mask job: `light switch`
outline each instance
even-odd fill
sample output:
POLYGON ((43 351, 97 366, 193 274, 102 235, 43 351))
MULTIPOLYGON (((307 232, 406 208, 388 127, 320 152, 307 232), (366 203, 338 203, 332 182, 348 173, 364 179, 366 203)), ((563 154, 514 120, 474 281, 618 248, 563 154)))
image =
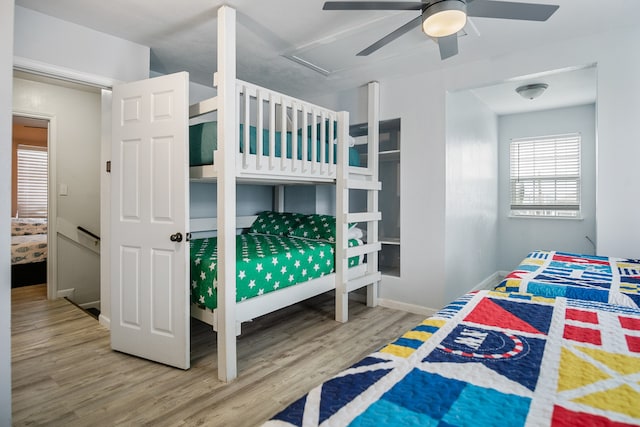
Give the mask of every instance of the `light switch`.
POLYGON ((67 184, 65 184, 61 183, 59 186, 59 195, 62 196, 67 196, 68 194, 68 188, 67 184))

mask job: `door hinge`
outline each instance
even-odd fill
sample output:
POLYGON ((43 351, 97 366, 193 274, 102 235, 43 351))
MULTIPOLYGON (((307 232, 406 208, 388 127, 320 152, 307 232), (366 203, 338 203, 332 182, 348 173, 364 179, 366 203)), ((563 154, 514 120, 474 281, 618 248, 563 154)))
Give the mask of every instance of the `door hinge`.
POLYGON ((106 172, 109 173, 111 172, 111 161, 107 161, 106 164, 106 172))

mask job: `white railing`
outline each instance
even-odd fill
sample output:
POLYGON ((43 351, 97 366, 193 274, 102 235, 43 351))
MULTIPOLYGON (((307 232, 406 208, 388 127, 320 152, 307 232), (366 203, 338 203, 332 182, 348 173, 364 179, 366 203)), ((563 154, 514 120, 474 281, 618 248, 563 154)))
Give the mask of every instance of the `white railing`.
POLYGON ((247 82, 236 80, 237 105, 236 118, 239 125, 236 139, 238 162, 237 174, 275 175, 292 179, 308 179, 331 180, 336 176, 336 153, 342 143, 347 143, 346 138, 340 138, 337 132, 338 113, 247 82))

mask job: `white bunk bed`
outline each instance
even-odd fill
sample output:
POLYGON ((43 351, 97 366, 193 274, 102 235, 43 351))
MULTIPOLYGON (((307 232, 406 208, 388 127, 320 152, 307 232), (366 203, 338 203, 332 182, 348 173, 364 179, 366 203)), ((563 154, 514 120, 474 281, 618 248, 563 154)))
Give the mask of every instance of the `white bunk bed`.
MULTIPOLYGON (((193 118, 215 111, 217 118, 217 145, 213 164, 189 168, 190 180, 217 181, 217 219, 192 219, 185 234, 215 230, 217 234, 218 255, 217 278, 217 307, 213 312, 192 306, 191 315, 213 325, 218 334, 218 377, 223 381, 232 381, 237 375, 236 335, 240 333, 241 323, 330 290, 335 290, 337 322, 346 322, 348 318, 348 292, 367 286, 367 305, 377 305, 377 286, 381 278, 377 263, 377 253, 380 249, 377 226, 382 214, 378 210, 378 192, 381 187, 378 177, 378 83, 369 84, 369 136, 366 168, 349 166, 348 138, 349 116, 348 112, 336 112, 236 79, 235 26, 235 10, 223 5, 218 12, 218 70, 214 78, 217 96, 189 107, 189 117, 193 118), (236 217, 236 184, 257 182, 272 185, 291 183, 336 183, 336 213, 335 273, 244 301, 236 303, 236 230, 248 227, 255 217, 236 217), (367 224, 368 243, 350 249, 346 243, 349 223, 367 224), (350 189, 367 190, 367 212, 348 213, 350 189), (348 258, 369 254, 367 263, 348 269, 348 258), (287 147, 287 137, 280 138, 280 148, 276 144, 276 131, 285 136, 289 130, 292 143, 287 147), (254 148, 250 146, 250 126, 255 126, 257 138, 254 148), (268 130, 268 141, 263 141, 263 128, 268 130), (239 132, 244 132, 242 146, 239 132)), ((127 314, 127 292, 122 279, 111 299, 121 301, 120 313, 111 317, 136 319, 123 327, 118 327, 118 334, 138 330, 137 313, 127 314)), ((133 335, 124 339, 115 338, 112 320, 112 348, 171 364, 170 362, 126 349, 137 339, 133 335)), ((123 244, 112 254, 121 258, 120 268, 124 270, 139 261, 127 262, 130 244, 123 244)), ((171 241, 180 243, 181 233, 171 235, 171 241)), ((167 325, 162 332, 171 336, 173 329, 167 325)), ((188 356, 186 361, 174 365, 189 368, 188 356)), ((183 300, 184 295, 173 290, 176 299, 183 300)), ((161 344, 150 353, 163 350, 161 344)), ((282 196, 284 192, 281 185, 277 194, 282 196)), ((113 184, 123 187, 122 181, 113 184)), ((279 207, 284 206, 280 196, 279 207)), ((190 288, 188 279, 185 288, 190 288)))

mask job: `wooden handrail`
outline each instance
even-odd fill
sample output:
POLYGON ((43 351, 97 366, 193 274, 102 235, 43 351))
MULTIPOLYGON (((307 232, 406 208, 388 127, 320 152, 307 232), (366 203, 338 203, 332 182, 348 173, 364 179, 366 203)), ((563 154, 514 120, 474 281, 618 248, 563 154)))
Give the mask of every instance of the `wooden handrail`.
POLYGON ((100 241, 100 237, 93 233, 81 226, 77 226, 77 229, 90 236, 96 240, 100 241))

